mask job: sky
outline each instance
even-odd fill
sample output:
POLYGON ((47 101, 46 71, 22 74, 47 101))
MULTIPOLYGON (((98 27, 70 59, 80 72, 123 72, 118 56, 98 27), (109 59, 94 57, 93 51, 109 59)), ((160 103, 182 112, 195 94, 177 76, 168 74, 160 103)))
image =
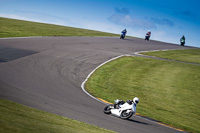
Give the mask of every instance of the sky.
POLYGON ((123 29, 127 28, 127 35, 141 38, 145 38, 144 37, 147 31, 151 30, 151 39, 160 41, 173 43, 180 44, 180 38, 184 35, 186 39, 186 43, 185 45, 189 46, 200 47, 200 38, 198 34, 200 31, 200 8, 199 10, 200 0, 167 0, 163 1, 159 0, 0 0, 0 17, 12 18, 17 19, 24 20, 47 23, 67 26, 81 28, 113 33, 120 34, 123 29))

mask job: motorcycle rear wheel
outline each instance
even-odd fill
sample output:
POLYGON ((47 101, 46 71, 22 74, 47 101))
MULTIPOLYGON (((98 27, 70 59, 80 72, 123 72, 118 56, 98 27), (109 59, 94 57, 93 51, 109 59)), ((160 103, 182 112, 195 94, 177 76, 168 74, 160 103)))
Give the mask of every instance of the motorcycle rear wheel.
POLYGON ((111 114, 111 106, 114 106, 112 105, 107 105, 104 109, 104 113, 107 114, 111 114))

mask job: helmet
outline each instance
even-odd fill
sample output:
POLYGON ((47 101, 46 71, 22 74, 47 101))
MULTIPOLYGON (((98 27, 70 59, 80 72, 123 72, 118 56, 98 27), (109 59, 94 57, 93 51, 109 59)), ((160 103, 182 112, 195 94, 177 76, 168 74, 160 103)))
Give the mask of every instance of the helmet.
POLYGON ((150 29, 148 32, 152 33, 151 32, 150 29))
POLYGON ((116 105, 119 101, 119 99, 116 99, 115 101, 116 105))
POLYGON ((137 97, 136 96, 133 100, 134 103, 137 104, 139 103, 139 98, 137 97))

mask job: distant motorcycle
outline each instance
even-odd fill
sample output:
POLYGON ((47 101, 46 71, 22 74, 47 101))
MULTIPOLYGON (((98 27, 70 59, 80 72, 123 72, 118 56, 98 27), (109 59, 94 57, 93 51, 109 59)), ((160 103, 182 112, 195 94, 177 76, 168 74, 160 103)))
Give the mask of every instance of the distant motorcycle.
POLYGON ((145 40, 149 41, 151 35, 151 31, 148 31, 145 36, 145 40))
POLYGON ((146 35, 145 38, 145 40, 149 41, 150 36, 146 35))
POLYGON ((179 41, 181 42, 181 46, 184 46, 185 45, 185 41, 186 40, 182 39, 179 41))
POLYGON ((120 38, 121 39, 125 39, 125 34, 127 33, 122 32, 120 38))
POLYGON ((123 119, 129 119, 136 111, 136 104, 132 101, 126 100, 128 101, 123 104, 121 106, 120 104, 118 108, 114 107, 114 106, 113 104, 109 105, 107 105, 104 109, 104 113, 107 114, 111 114, 115 116, 119 117, 123 119))

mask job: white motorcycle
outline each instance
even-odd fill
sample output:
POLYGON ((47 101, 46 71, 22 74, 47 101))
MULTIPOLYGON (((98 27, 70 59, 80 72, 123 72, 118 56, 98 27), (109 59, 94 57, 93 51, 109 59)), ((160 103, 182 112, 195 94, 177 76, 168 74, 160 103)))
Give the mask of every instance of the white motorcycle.
POLYGON ((127 102, 125 102, 122 104, 119 103, 118 105, 117 103, 118 107, 114 107, 116 106, 112 104, 111 105, 107 105, 104 109, 104 113, 107 114, 111 114, 115 116, 119 117, 123 119, 129 119, 132 115, 136 113, 136 108, 137 104, 139 101, 139 100, 137 97, 132 100, 134 101, 127 100, 127 102))

